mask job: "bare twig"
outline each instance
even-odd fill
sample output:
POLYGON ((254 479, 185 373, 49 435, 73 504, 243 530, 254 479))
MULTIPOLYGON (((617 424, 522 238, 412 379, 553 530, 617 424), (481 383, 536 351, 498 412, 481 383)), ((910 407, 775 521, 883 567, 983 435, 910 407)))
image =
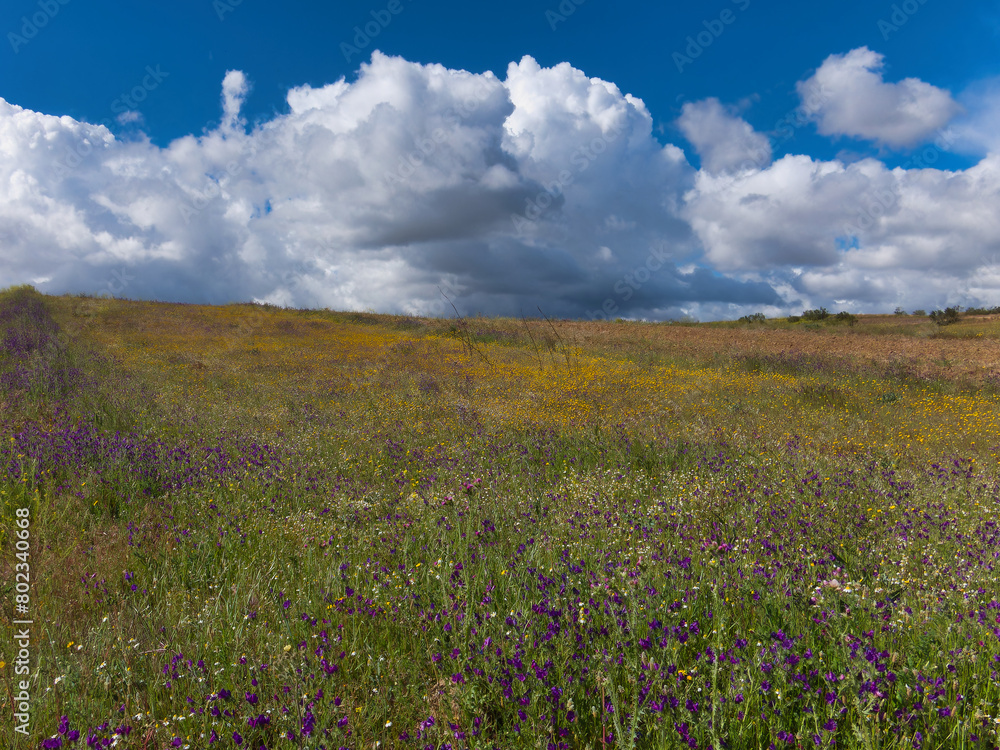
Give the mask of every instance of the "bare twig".
POLYGON ((568 369, 571 365, 568 346, 561 336, 549 317, 542 311, 540 307, 537 307, 544 320, 548 323, 550 327, 561 347, 563 355, 566 361, 567 367, 568 369))
POLYGON ((524 316, 522 310, 521 321, 527 332, 534 349, 539 362, 539 366, 540 372, 543 368, 543 361, 538 347, 527 323, 526 317, 524 316))
POLYGON ((455 312, 456 318, 459 324, 459 329, 462 333, 463 348, 468 348, 470 358, 474 353, 480 357, 486 364, 493 368, 494 364, 481 349, 476 346, 468 330, 468 326, 465 320, 461 315, 452 301, 439 287, 438 291, 448 302, 452 307, 455 312))

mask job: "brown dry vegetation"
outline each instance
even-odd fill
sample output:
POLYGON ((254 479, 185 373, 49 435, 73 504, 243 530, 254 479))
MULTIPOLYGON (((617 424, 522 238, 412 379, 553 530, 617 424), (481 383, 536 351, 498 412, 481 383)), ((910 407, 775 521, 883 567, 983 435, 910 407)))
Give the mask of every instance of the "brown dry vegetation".
POLYGON ((228 322, 220 321, 219 308, 207 306, 65 298, 55 298, 65 327, 72 331, 99 322, 105 336, 143 334, 153 339, 176 333, 227 339, 258 336, 306 336, 332 323, 380 327, 419 334, 444 334, 475 341, 490 341, 548 352, 574 347, 646 361, 661 357, 689 359, 699 363, 716 363, 721 359, 790 353, 879 364, 920 379, 935 379, 981 383, 1000 378, 1000 315, 963 317, 959 324, 940 328, 924 316, 860 315, 855 326, 832 323, 788 323, 780 318, 763 324, 714 323, 696 324, 493 318, 481 317, 453 320, 354 312, 343 313, 314 310, 281 310, 267 306, 243 305, 226 306, 233 314, 228 322), (122 314, 122 306, 135 307, 135 315, 122 314))
POLYGON ((705 324, 696 326, 640 323, 560 322, 553 324, 562 336, 579 345, 687 356, 698 359, 726 356, 735 358, 765 354, 791 353, 834 358, 845 358, 903 369, 908 374, 918 378, 981 382, 1000 376, 1000 320, 995 316, 968 318, 953 327, 941 328, 924 318, 890 316, 860 316, 855 328, 834 324, 780 323, 759 325, 705 324))

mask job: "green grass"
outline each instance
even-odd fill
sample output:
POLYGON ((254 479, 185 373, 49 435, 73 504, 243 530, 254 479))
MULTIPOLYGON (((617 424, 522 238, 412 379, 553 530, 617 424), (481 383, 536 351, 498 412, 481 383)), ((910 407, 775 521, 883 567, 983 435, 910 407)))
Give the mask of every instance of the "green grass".
MULTIPOLYGON (((34 748, 49 737, 83 748, 88 735, 130 748, 237 747, 323 747, 614 748, 729 747, 820 747, 980 748, 998 745, 1000 670, 1000 542, 996 445, 981 442, 996 395, 973 384, 944 382, 934 391, 862 359, 659 351, 645 359, 628 338, 579 340, 540 321, 475 320, 456 337, 450 323, 346 313, 191 307, 45 297, 44 304, 71 337, 68 347, 2 355, 0 373, 30 361, 39 373, 75 366, 88 377, 71 391, 6 390, 0 490, 5 644, 12 643, 18 508, 30 518, 31 722, 28 740, 4 725, 0 745, 34 748), (592 378, 565 397, 603 405, 584 420, 549 420, 549 411, 519 412, 526 391, 592 378), (648 405, 660 367, 675 367, 683 383, 673 417, 648 405), (637 386, 619 399, 597 376, 627 365, 637 386), (923 421, 932 445, 906 445, 889 428, 923 421), (761 390, 742 390, 749 376, 778 378, 761 390)), ((16 696, 15 656, 3 645, 0 692, 16 696)), ((35 299, 28 289, 0 294, 0 311, 35 299)), ((0 337, 25 321, 0 322, 0 337)))

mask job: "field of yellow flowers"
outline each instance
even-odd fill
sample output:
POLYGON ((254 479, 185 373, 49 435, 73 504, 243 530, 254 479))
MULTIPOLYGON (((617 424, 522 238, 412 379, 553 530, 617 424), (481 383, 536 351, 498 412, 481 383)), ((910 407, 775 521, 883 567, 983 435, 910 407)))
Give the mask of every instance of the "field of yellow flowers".
POLYGON ((545 319, 431 319, 237 305, 215 307, 40 295, 28 287, 0 292, 0 557, 6 606, 0 614, 0 687, 16 718, 0 727, 0 745, 13 747, 478 748, 997 748, 1000 725, 1000 423, 999 321, 970 318, 945 330, 916 318, 862 317, 857 325, 586 323, 545 319))

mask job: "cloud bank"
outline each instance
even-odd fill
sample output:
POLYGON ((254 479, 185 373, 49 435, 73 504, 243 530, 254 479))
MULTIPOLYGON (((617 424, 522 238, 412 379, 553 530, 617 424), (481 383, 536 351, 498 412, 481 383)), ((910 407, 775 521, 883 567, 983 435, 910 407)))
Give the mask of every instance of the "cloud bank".
MULTIPOLYGON (((218 303, 252 299, 293 306, 448 315, 451 299, 463 313, 534 314, 538 307, 557 317, 730 317, 759 309, 774 314, 822 304, 869 311, 944 303, 1000 303, 1000 223, 993 208, 1000 196, 1000 157, 989 155, 965 172, 943 172, 928 165, 891 171, 874 158, 850 164, 789 155, 772 164, 770 140, 714 98, 686 105, 677 124, 702 158, 700 170, 689 164, 680 148, 654 139, 651 116, 642 101, 565 63, 544 69, 528 56, 508 67, 505 79, 375 54, 354 81, 293 88, 287 95, 288 112, 249 128, 240 113, 251 84, 240 70, 224 76, 219 127, 160 148, 143 138, 123 141, 101 126, 34 112, 0 101, 0 286, 28 281, 48 292, 106 292, 129 297, 218 303)), ((827 62, 798 89, 804 100, 822 90, 819 108, 809 104, 821 130, 869 138, 886 145, 922 143, 958 110, 948 94, 919 81, 881 82, 881 58, 863 48, 827 62), (863 106, 856 114, 845 93, 845 79, 866 82, 886 114, 880 122, 863 106)))

